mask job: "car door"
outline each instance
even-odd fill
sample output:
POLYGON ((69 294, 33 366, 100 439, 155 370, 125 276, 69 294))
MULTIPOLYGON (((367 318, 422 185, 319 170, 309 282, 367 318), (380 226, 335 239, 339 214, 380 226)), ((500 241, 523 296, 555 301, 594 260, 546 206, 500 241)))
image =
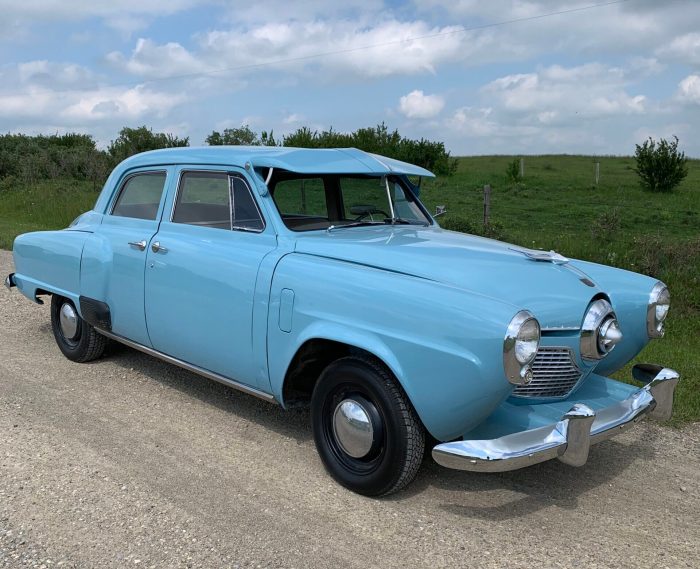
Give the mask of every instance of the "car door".
POLYGON ((167 180, 168 168, 131 172, 123 179, 92 243, 87 244, 88 247, 106 249, 109 255, 100 257, 109 259, 109 267, 90 267, 88 260, 80 272, 84 289, 98 289, 97 282, 90 286, 91 279, 100 281, 99 288, 105 288, 93 295, 97 298, 103 298, 110 307, 112 326, 112 332, 146 346, 150 345, 144 310, 144 276, 147 254, 147 245, 157 231, 163 202, 163 191, 167 180))
POLYGON ((179 172, 179 181, 170 214, 164 216, 149 249, 146 273, 146 317, 151 342, 155 349, 176 358, 248 385, 257 384, 252 337, 254 298, 258 269, 264 257, 277 246, 276 236, 271 227, 267 227, 249 184, 241 173, 209 169, 197 170, 182 168, 179 172))

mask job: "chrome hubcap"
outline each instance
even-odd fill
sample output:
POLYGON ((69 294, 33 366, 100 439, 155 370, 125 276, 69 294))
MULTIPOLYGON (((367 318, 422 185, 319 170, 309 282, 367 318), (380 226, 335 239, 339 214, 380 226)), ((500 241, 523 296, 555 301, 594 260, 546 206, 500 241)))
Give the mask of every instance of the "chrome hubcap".
POLYGON ((76 337, 78 329, 78 317, 72 305, 65 303, 61 306, 60 313, 60 323, 61 331, 65 339, 72 340, 76 337))
POLYGON ((333 415, 333 432, 337 442, 343 451, 353 458, 361 458, 367 455, 373 447, 374 430, 368 410, 360 403, 352 399, 345 399, 338 404, 333 415))

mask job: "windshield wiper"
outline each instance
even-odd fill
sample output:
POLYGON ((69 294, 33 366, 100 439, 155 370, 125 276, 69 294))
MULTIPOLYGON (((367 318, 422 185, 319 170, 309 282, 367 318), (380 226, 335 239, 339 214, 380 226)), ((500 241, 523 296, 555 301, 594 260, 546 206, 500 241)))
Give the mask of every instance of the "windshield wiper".
POLYGON ((367 226, 376 225, 385 225, 385 222, 375 221, 359 221, 345 224, 332 225, 327 228, 327 232, 330 232, 334 230, 339 229, 353 227, 367 226))
POLYGON ((392 224, 411 225, 417 225, 425 227, 429 226, 428 222, 417 220, 410 220, 402 218, 396 217, 388 221, 392 224))

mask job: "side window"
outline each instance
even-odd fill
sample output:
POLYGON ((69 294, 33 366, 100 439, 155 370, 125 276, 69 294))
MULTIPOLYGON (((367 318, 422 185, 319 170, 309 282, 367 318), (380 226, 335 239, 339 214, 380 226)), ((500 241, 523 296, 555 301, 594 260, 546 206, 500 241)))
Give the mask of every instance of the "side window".
POLYGON ((320 217, 328 220, 328 213, 324 183, 321 178, 311 178, 307 179, 299 179, 278 181, 274 189, 274 200, 283 217, 320 217))
POLYGON ((233 176, 231 178, 231 191, 233 198, 233 229, 253 231, 262 231, 264 228, 264 223, 262 219, 249 187, 243 179, 233 176))
POLYGON ((166 172, 147 172, 149 173, 136 174, 128 178, 122 187, 112 212, 113 216, 128 217, 155 221, 166 179, 166 172))
POLYGON ((173 222, 231 230, 231 216, 229 186, 229 175, 224 172, 185 172, 181 177, 177 199, 172 220, 173 222))

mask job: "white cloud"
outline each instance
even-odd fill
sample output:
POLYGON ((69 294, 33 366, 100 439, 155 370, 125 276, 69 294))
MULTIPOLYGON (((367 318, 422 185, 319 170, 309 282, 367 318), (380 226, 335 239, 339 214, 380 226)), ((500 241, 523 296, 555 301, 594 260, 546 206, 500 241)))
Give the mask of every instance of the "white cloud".
POLYGON ((24 26, 38 21, 45 22, 73 22, 96 18, 102 19, 109 25, 120 30, 126 30, 143 27, 143 17, 153 17, 169 15, 203 4, 209 3, 213 0, 95 0, 88 2, 81 0, 23 0, 19 2, 8 2, 3 4, 3 23, 10 26, 24 26))
POLYGON ((675 37, 670 43, 663 45, 657 49, 657 54, 662 57, 666 57, 693 65, 700 65, 700 32, 693 32, 675 37))
POLYGON ((499 102, 504 110, 516 114, 529 116, 531 120, 545 124, 570 121, 577 115, 581 117, 594 118, 612 115, 644 113, 647 106, 647 98, 641 94, 631 95, 627 93, 625 83, 625 72, 621 69, 596 63, 592 63, 569 68, 557 65, 542 68, 533 73, 509 75, 495 80, 485 86, 482 91, 492 100, 499 102))
POLYGON ((700 75, 694 74, 686 77, 679 83, 677 95, 678 99, 686 103, 690 103, 700 105, 700 75))
POLYGON ((9 119, 33 119, 67 126, 105 120, 115 121, 140 119, 146 117, 164 117, 171 109, 187 100, 184 95, 160 91, 141 85, 131 87, 107 86, 101 85, 98 77, 86 68, 73 64, 52 63, 44 60, 37 60, 4 67, 0 75, 0 116, 9 119))
POLYGON ((445 106, 445 102, 444 98, 438 95, 425 95, 422 90, 415 90, 403 96, 399 99, 399 111, 407 117, 413 119, 426 119, 433 118, 439 114, 445 106))
POLYGON ((262 70, 267 74, 281 70, 297 74, 307 68, 315 70, 322 69, 326 76, 350 73, 361 76, 378 77, 400 74, 434 73, 439 64, 459 59, 463 53, 462 36, 452 33, 460 28, 453 26, 430 26, 422 21, 405 22, 392 19, 362 27, 359 21, 304 21, 272 22, 252 27, 210 31, 200 36, 197 51, 188 51, 179 44, 158 45, 151 41, 140 39, 129 59, 118 53, 109 54, 109 60, 129 72, 142 76, 163 76, 166 68, 170 74, 189 73, 194 67, 219 77, 238 76, 262 70), (446 33, 438 38, 412 39, 446 33))

